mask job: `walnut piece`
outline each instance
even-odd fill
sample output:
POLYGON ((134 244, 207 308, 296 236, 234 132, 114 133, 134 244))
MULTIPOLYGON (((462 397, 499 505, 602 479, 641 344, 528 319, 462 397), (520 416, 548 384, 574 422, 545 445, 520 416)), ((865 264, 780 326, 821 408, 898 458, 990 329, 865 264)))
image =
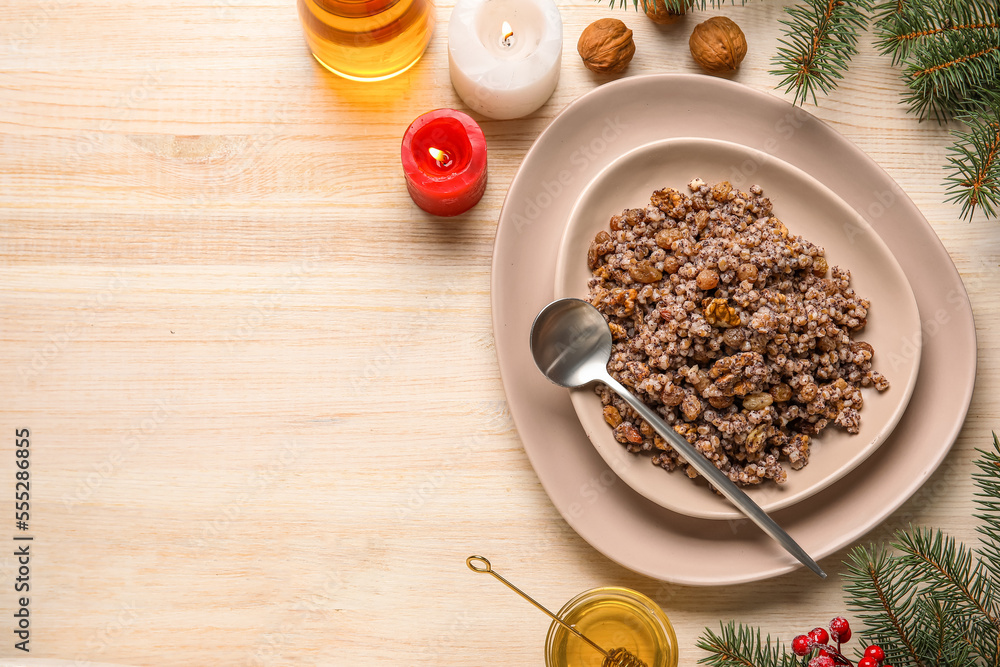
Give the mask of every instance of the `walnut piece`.
POLYGON ((677 22, 683 18, 686 11, 684 3, 683 5, 684 0, 671 0, 671 6, 666 5, 665 0, 646 0, 646 15, 655 23, 662 25, 669 25, 677 22), (672 9, 673 5, 679 5, 678 9, 672 9))
POLYGON ((725 16, 715 16, 696 26, 689 40, 689 46, 694 60, 705 70, 712 73, 730 72, 738 68, 747 53, 747 42, 744 34, 737 24, 725 16))
POLYGON ((628 65, 635 54, 635 46, 632 37, 632 32, 620 19, 604 18, 591 23, 582 33, 578 41, 578 52, 587 68, 597 73, 621 73, 628 65))
POLYGON ((720 328, 739 327, 741 323, 739 316, 734 308, 727 303, 726 299, 718 298, 706 299, 702 302, 705 320, 711 325, 720 328))

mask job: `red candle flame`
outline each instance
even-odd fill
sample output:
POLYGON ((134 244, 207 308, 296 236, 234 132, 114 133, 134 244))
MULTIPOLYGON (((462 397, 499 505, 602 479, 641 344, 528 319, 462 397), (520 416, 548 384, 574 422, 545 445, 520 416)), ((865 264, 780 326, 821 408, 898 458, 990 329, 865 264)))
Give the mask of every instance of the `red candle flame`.
POLYGON ((430 154, 439 167, 447 167, 451 166, 452 162, 451 156, 446 152, 434 147, 429 148, 430 154))

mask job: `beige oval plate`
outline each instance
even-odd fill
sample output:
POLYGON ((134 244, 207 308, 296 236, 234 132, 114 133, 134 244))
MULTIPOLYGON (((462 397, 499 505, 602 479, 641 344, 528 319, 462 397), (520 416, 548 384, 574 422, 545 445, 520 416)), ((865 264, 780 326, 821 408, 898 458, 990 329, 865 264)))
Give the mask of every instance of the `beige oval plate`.
MULTIPOLYGON (((725 179, 742 189, 758 183, 774 204, 774 213, 791 232, 825 248, 830 265, 850 269, 853 289, 872 303, 867 325, 855 338, 869 342, 875 350, 874 365, 892 384, 886 392, 865 389, 860 432, 854 435, 833 424, 814 440, 808 465, 799 471, 789 469, 788 481, 780 485, 769 482, 745 489, 750 497, 767 512, 787 507, 822 490, 854 469, 884 441, 902 416, 917 379, 921 345, 921 327, 916 301, 907 279, 893 255, 867 222, 828 188, 804 172, 768 154, 735 143, 702 138, 674 138, 642 145, 614 160, 587 185, 574 206, 560 245, 555 274, 555 296, 587 299, 590 274, 586 259, 590 242, 599 230, 607 229, 610 217, 626 208, 645 208, 653 191, 667 186, 686 191, 686 184, 695 176, 711 184, 725 179)), ((702 478, 691 480, 681 471, 668 472, 651 464, 647 455, 632 455, 615 440, 602 415, 601 404, 592 387, 571 391, 572 403, 586 433, 606 463, 634 490, 666 509, 697 518, 734 519, 742 516, 729 502, 712 492, 702 478)))

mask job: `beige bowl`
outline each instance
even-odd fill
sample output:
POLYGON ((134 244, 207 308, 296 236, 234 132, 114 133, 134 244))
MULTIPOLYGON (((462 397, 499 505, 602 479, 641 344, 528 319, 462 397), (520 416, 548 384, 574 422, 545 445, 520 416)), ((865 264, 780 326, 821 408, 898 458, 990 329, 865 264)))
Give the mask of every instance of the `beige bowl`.
MULTIPOLYGON (((799 471, 789 470, 788 481, 781 486, 769 481, 746 491, 767 512, 787 507, 828 487, 864 461, 892 431, 905 410, 917 379, 921 345, 921 327, 916 301, 904 273, 890 251, 864 219, 823 184, 802 171, 766 153, 733 143, 703 138, 674 138, 641 145, 608 164, 584 189, 573 208, 560 245, 555 274, 555 297, 587 298, 590 273, 586 260, 589 244, 599 230, 607 228, 610 217, 626 208, 645 207, 653 191, 668 186, 682 191, 694 176, 710 183, 727 180, 743 190, 756 183, 773 202, 774 212, 791 232, 825 248, 830 265, 850 269, 853 289, 872 302, 867 325, 856 338, 869 342, 875 349, 874 367, 888 378, 892 386, 886 391, 864 390, 865 405, 861 412, 861 431, 853 436, 834 424, 813 440, 809 464, 799 471)), ((730 503, 710 490, 703 479, 691 480, 681 470, 671 473, 651 464, 647 455, 631 455, 614 438, 602 415, 601 404, 592 387, 571 391, 572 404, 590 440, 613 471, 633 489, 663 507, 688 516, 712 519, 736 519, 742 516, 730 503)))

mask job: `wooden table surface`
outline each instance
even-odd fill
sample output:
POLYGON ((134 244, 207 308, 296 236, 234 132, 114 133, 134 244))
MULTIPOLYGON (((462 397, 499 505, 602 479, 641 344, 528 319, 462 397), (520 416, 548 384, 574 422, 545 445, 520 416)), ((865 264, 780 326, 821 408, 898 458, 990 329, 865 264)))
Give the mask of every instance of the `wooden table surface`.
MULTIPOLYGON (((801 571, 771 581, 721 588, 675 587, 634 574, 599 555, 564 523, 540 486, 509 417, 495 355, 490 314, 490 262, 496 221, 508 185, 533 140, 569 102, 606 81, 583 69, 574 45, 585 24, 607 15, 625 18, 634 29, 639 52, 626 74, 696 71, 685 44, 694 20, 661 31, 641 16, 580 0, 560 0, 566 34, 561 80, 550 102, 525 120, 481 122, 489 144, 489 184, 481 204, 455 220, 434 219, 415 208, 406 195, 398 159, 400 138, 411 120, 433 107, 463 107, 448 81, 446 24, 452 1, 437 5, 438 28, 423 60, 404 75, 382 83, 359 85, 328 74, 309 57, 291 0, 150 1, 7 0, 0 30, 0 488, 4 497, 0 541, 14 536, 15 428, 31 429, 30 655, 14 649, 16 557, 5 547, 0 563, 0 665, 19 664, 25 657, 138 665, 539 665, 548 619, 493 581, 466 570, 466 555, 484 553, 506 575, 552 608, 590 586, 620 584, 646 592, 662 603, 677 629, 683 666, 703 655, 693 644, 704 627, 735 618, 788 638, 844 612, 839 576, 844 551, 822 562, 834 575, 824 583, 801 571)), ((834 95, 806 107, 859 145, 894 177, 930 220, 966 281, 977 319, 980 357, 977 388, 965 427, 950 457, 927 486, 873 533, 876 538, 911 522, 947 527, 958 538, 975 539, 970 474, 975 447, 987 447, 998 403, 997 224, 981 216, 962 222, 955 207, 942 203, 947 127, 918 122, 899 104, 902 82, 865 36, 856 65, 834 95)), ((719 11, 739 21, 751 49, 735 80, 782 97, 768 71, 784 2, 765 1, 719 11)))

